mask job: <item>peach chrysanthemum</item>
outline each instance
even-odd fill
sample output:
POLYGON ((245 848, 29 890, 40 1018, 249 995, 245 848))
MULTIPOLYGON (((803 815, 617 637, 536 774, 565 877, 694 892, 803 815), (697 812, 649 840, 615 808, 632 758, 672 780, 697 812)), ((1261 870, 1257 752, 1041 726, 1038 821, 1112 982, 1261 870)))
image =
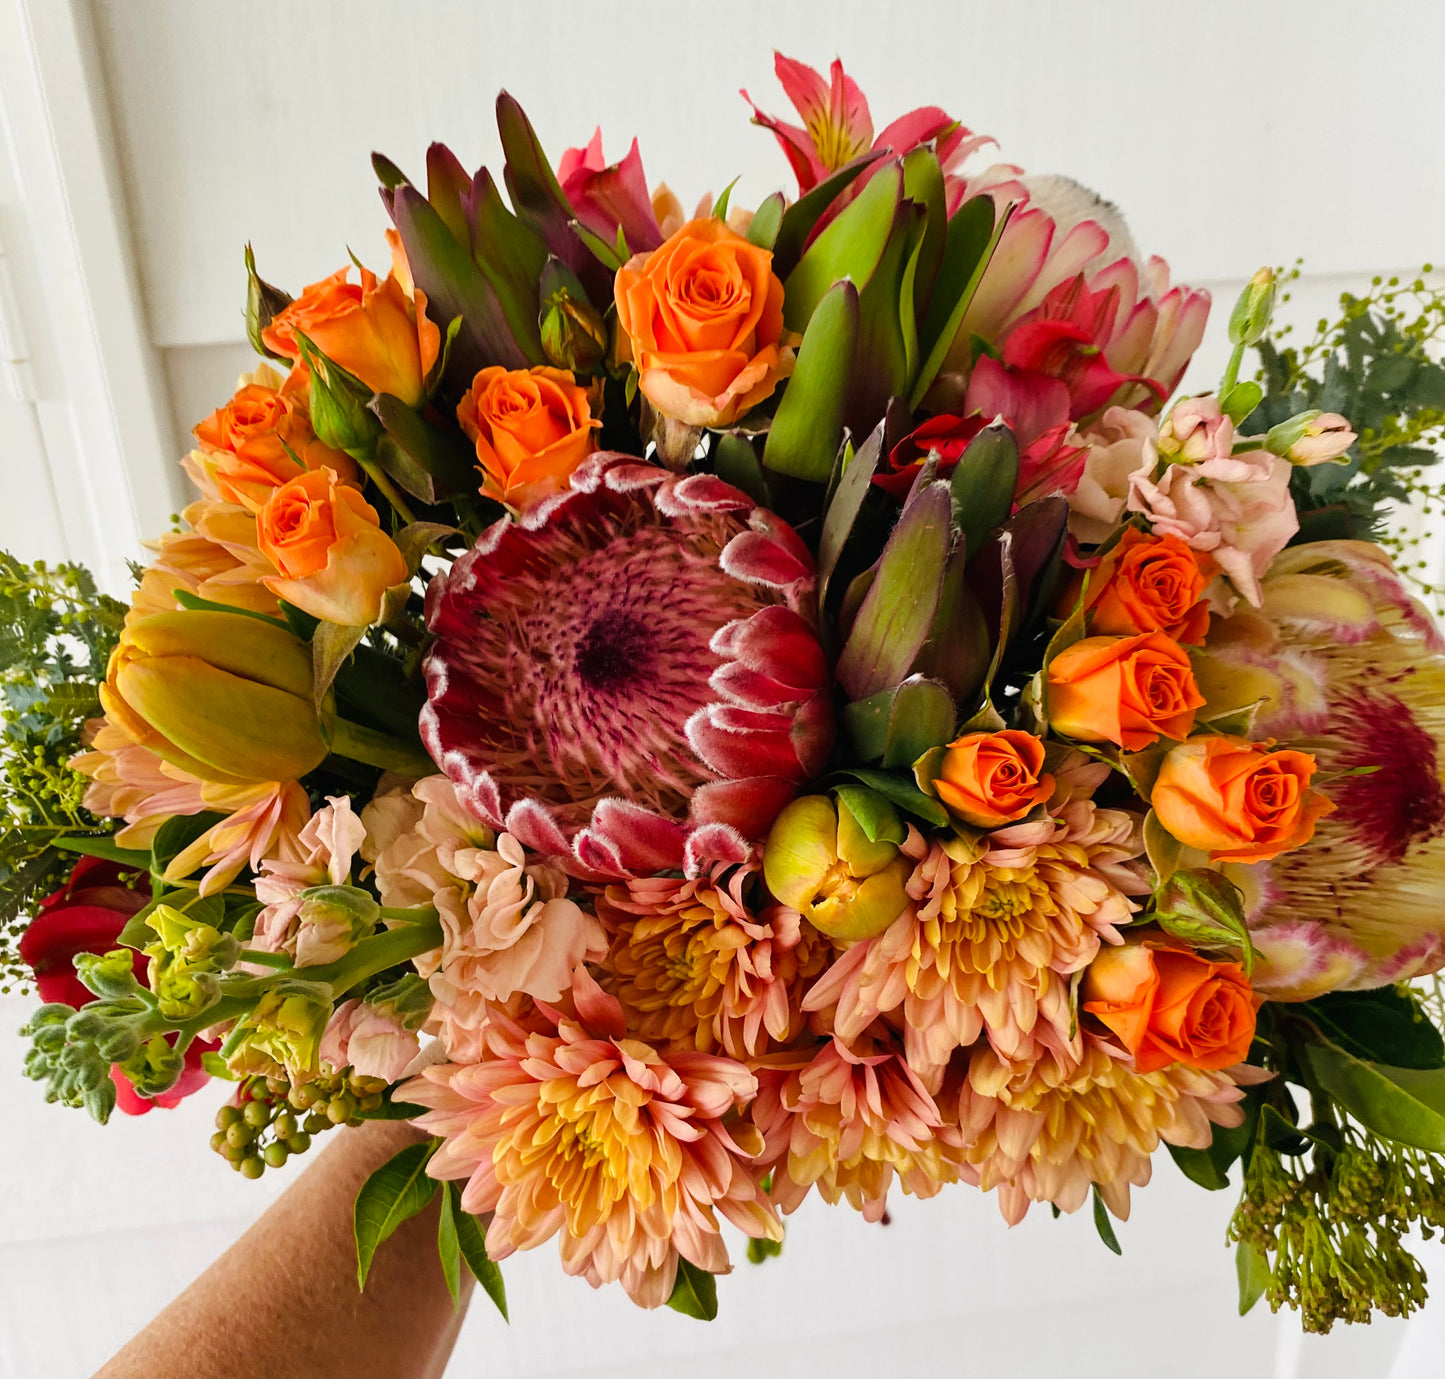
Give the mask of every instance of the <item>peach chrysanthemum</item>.
POLYGON ((770 1038, 784 1044, 799 1034, 804 1018, 798 1005, 802 985, 822 972, 830 950, 826 940, 792 910, 774 904, 760 914, 752 913, 743 895, 756 869, 739 865, 728 875, 689 879, 661 877, 639 878, 607 887, 597 898, 597 913, 614 937, 605 984, 621 1000, 632 1030, 643 1040, 688 1045, 707 1053, 721 1046, 734 1059, 762 1053, 770 1038))
POLYGON ((89 750, 71 759, 73 768, 92 779, 83 803, 96 815, 123 818, 127 823, 114 835, 118 846, 146 850, 168 818, 216 811, 227 815, 168 863, 164 876, 169 881, 187 878, 204 866, 199 893, 210 895, 227 887, 246 865, 257 871, 266 857, 300 862, 306 853, 298 839, 311 814, 306 792, 296 781, 229 785, 201 780, 164 761, 150 749, 134 741, 119 725, 101 719, 88 722, 89 750))
POLYGON ((1024 1060, 1073 1047, 1068 979, 1092 960, 1102 938, 1120 943, 1118 929, 1138 907, 1127 894, 1145 891, 1149 884, 1134 861, 1143 849, 1136 816, 1069 798, 1048 818, 1016 824, 976 839, 963 837, 926 841, 912 831, 902 850, 917 863, 907 887, 912 902, 884 933, 845 952, 813 987, 803 1002, 805 1011, 837 1006, 833 1027, 843 1040, 852 1040, 881 1014, 903 1007, 907 1059, 929 1087, 936 1090, 952 1051, 985 1036, 1006 1057, 1024 1060))
POLYGON ((595 1286, 618 1280, 639 1306, 658 1307, 672 1294, 679 1258, 715 1274, 731 1267, 719 1229, 718 1212, 751 1237, 778 1240, 783 1232, 750 1161, 762 1138, 749 1123, 724 1124, 757 1091, 754 1075, 732 1059, 690 1052, 662 1055, 647 1044, 625 1037, 621 1006, 578 967, 573 988, 576 1018, 539 1005, 524 1023, 496 1012, 481 1033, 481 1060, 469 1065, 444 1064, 428 1067, 398 1090, 398 1097, 430 1108, 413 1123, 445 1140, 429 1162, 428 1173, 438 1179, 467 1179, 461 1200, 464 1211, 494 1214, 486 1236, 487 1254, 496 1261, 559 1235, 563 1269, 595 1286))
POLYGON ((1149 1182, 1152 1155, 1162 1140, 1181 1147, 1207 1148, 1215 1125, 1231 1127, 1242 1123, 1241 1092, 1235 1080, 1257 1080, 1242 1069, 1212 1073, 1177 1064, 1156 1072, 1141 1075, 1089 1040, 1080 1061, 1047 1056, 1030 1065, 1010 1064, 985 1044, 974 1050, 958 1093, 958 1125, 964 1144, 959 1165, 960 1177, 986 1191, 997 1188, 1001 1212, 1011 1225, 1023 1218, 1032 1202, 1051 1202, 1064 1212, 1079 1209, 1095 1185, 1109 1210, 1120 1219, 1128 1218, 1131 1187, 1149 1182))
POLYGON ((945 1141, 951 1136, 931 1095, 897 1051, 864 1038, 855 1052, 835 1036, 807 1061, 807 1054, 789 1064, 759 1070, 760 1089, 750 1114, 767 1141, 761 1163, 773 1169, 772 1199, 784 1213, 792 1214, 813 1186, 830 1205, 844 1198, 869 1221, 879 1221, 885 1212, 887 1193, 896 1177, 905 1192, 926 1199, 958 1175, 945 1141))

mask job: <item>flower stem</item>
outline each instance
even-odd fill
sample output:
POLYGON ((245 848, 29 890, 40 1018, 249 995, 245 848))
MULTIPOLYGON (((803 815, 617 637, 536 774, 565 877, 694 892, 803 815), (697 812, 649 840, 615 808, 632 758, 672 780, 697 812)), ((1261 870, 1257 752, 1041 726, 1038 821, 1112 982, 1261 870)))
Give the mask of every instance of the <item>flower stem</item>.
POLYGON ((406 503, 388 477, 376 462, 374 456, 374 451, 369 455, 359 449, 347 451, 357 462, 367 475, 383 494, 405 523, 410 524, 416 520, 406 503))
POLYGON ((331 744, 332 753, 379 768, 417 776, 433 774, 437 768, 425 752, 383 732, 342 719, 336 719, 331 744))
POLYGON ((1242 343, 1235 345, 1227 365, 1218 390, 1218 396, 1222 403, 1237 383, 1239 370, 1242 363, 1245 350, 1245 344, 1242 343))

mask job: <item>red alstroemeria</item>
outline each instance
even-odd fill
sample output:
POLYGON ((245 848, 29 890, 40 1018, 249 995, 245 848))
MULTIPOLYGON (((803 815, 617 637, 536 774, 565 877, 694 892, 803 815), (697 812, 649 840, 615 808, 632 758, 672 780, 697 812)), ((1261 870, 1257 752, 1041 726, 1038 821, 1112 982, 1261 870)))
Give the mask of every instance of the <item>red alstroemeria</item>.
MULTIPOLYGON (((110 861, 87 856, 80 858, 65 885, 40 902, 39 911, 18 942, 19 954, 34 973, 35 986, 43 1001, 60 1003, 78 1008, 96 999, 75 974, 73 958, 82 953, 104 953, 116 949, 124 924, 150 901, 149 876, 110 861)), ((187 1050, 185 1068, 175 1086, 155 1098, 141 1097, 121 1071, 113 1067, 111 1076, 117 1090, 117 1108, 126 1115, 143 1115, 156 1107, 173 1108, 210 1079, 200 1064, 204 1053, 218 1047, 215 1043, 195 1039, 187 1050)), ((137 950, 132 958, 136 980, 147 983, 147 959, 137 950)))
POLYGON ((1074 444, 1074 432, 1069 417, 1069 390, 1062 381, 1038 373, 1008 367, 984 356, 973 370, 961 414, 944 414, 930 418, 896 445, 887 459, 892 472, 876 475, 874 483, 900 500, 905 498, 925 458, 931 453, 939 457, 939 477, 947 478, 971 441, 986 426, 999 419, 1010 427, 1020 448, 1020 468, 1014 503, 1019 506, 1049 494, 1072 492, 1079 482, 1088 453, 1088 447, 1074 444))

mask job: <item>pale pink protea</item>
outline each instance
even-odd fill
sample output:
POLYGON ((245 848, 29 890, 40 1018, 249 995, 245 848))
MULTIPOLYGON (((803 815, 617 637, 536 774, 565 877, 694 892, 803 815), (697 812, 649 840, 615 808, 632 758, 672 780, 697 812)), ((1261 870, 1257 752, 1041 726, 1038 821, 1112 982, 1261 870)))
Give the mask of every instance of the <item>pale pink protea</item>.
POLYGON ((1179 1064, 1141 1075, 1088 1038, 1078 1059, 1047 1056, 1033 1063, 1011 1064, 985 1044, 974 1050, 958 1087, 957 1127, 964 1144, 958 1158, 959 1176, 986 1191, 997 1189, 1000 1210, 1010 1225, 1022 1220, 1033 1202, 1050 1202, 1063 1211, 1077 1211, 1095 1185, 1109 1210, 1121 1220, 1129 1216, 1130 1186, 1143 1186, 1150 1180, 1150 1158, 1162 1140, 1181 1147, 1206 1148, 1216 1125, 1231 1127, 1243 1122, 1239 1082, 1260 1081, 1260 1070, 1243 1068, 1211 1073, 1179 1064))
POLYGON ((774 904, 755 914, 744 897, 756 869, 738 866, 725 875, 696 878, 644 877, 609 886, 596 897, 596 910, 614 938, 604 981, 622 1003, 631 1029, 643 1040, 711 1052, 720 1046, 732 1057, 741 1059, 763 1053, 770 1039, 784 1044, 799 1034, 805 1018, 799 1008, 800 991, 824 969, 832 946, 793 910, 774 904))
POLYGON ((120 726, 102 718, 88 722, 89 750, 74 757, 70 765, 91 779, 83 804, 99 816, 124 818, 125 826, 114 835, 119 846, 145 850, 168 818, 216 811, 227 815, 170 861, 164 874, 166 880, 186 879, 203 866, 207 869, 200 882, 200 894, 209 896, 226 888, 246 865, 257 871, 266 857, 300 861, 304 854, 298 837, 311 815, 306 792, 297 782, 257 782, 244 785, 226 785, 199 779, 166 762, 148 748, 134 741, 120 726))
POLYGON ((975 336, 994 347, 1005 364, 1060 379, 1069 387, 1072 418, 1083 422, 1111 404, 1156 412, 1177 385, 1202 338, 1210 301, 1207 291, 1171 285, 1167 263, 1156 256, 1142 263, 1116 210, 1065 179, 1041 179, 1028 185, 1029 200, 1013 212, 967 311, 936 388, 957 387, 956 378, 969 372, 975 336), (1094 201, 1089 215, 1064 203, 1060 187, 1094 201))
POLYGON ((806 1052, 759 1069, 759 1091, 749 1114, 767 1141, 760 1163, 774 1172, 770 1197, 785 1214, 792 1214, 813 1188, 831 1205, 845 1199, 869 1221, 882 1219, 890 1187, 896 1179, 905 1193, 922 1198, 932 1197, 946 1182, 956 1181, 957 1138, 947 1129, 932 1097, 896 1048, 864 1036, 851 1047, 835 1036, 809 1057, 806 1052))
POLYGON ((902 1008, 908 1062, 931 1090, 937 1088, 954 1049, 970 1045, 982 1035, 1005 1057, 1029 1061, 1047 1052, 1077 1056, 1078 1038, 1069 999, 1070 977, 1090 962, 1102 941, 1122 942, 1118 929, 1139 907, 1128 896, 1149 891, 1149 880, 1136 860, 1143 851, 1139 819, 1126 811, 1098 808, 1082 797, 1060 805, 1048 818, 1015 824, 979 838, 923 839, 913 830, 901 850, 917 864, 907 886, 911 903, 883 934, 848 949, 807 993, 804 1010, 835 1008, 834 1029, 841 1039, 852 1040, 883 1014, 902 1008))
POLYGON ((793 531, 738 490, 705 473, 682 477, 624 456, 594 456, 573 476, 572 489, 524 523, 499 521, 428 590, 428 622, 437 639, 425 665, 429 697, 420 724, 427 748, 478 817, 583 877, 608 878, 749 859, 752 845, 801 782, 823 769, 834 737, 828 668, 813 630, 814 570, 809 552, 793 531))
POLYGON ((731 1059, 696 1053, 661 1054, 647 1044, 625 1037, 622 1007, 579 968, 573 990, 575 1018, 540 1005, 524 1021, 496 1014, 483 1031, 480 1062, 431 1066, 398 1089, 399 1098, 431 1108, 413 1123, 445 1140, 427 1165, 431 1177, 466 1181, 460 1201, 466 1212, 494 1214, 485 1239, 488 1256, 497 1261, 558 1236, 563 1269, 593 1285, 619 1280, 635 1303, 652 1308, 668 1301, 681 1257, 707 1272, 724 1273, 731 1267, 719 1228, 719 1212, 750 1237, 779 1240, 783 1231, 750 1163, 763 1139, 748 1122, 723 1123, 757 1091, 754 1075, 731 1059))

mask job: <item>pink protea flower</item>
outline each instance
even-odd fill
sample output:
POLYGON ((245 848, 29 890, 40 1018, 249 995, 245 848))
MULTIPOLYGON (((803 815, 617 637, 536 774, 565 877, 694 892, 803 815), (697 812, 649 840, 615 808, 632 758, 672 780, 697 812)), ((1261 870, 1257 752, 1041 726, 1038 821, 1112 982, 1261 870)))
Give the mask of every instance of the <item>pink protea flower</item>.
POLYGON ((1082 1206, 1094 1185, 1115 1217, 1128 1218, 1131 1187, 1149 1182, 1152 1155, 1162 1139, 1179 1147, 1204 1148, 1211 1142, 1213 1125, 1232 1127, 1243 1122, 1239 1083, 1262 1080, 1261 1070, 1239 1067, 1223 1072, 1206 1072, 1179 1064, 1151 1074, 1139 1074, 1089 1039, 1077 1059, 1048 1056, 1032 1063, 1011 1063, 986 1044, 974 1049, 958 1088, 957 1127, 964 1144, 958 1163, 961 1178, 987 1191, 996 1189, 1001 1212, 1010 1225, 1022 1220, 1033 1202, 1049 1202, 1070 1213, 1082 1206))
POLYGON ((596 897, 597 913, 614 937, 604 980, 621 1001, 631 1029, 644 1040, 712 1052, 720 1045, 731 1057, 741 1059, 763 1053, 770 1039, 784 1044, 799 1034, 805 1018, 798 1007, 802 988, 823 970, 831 950, 827 940, 793 910, 774 904, 755 914, 744 897, 756 868, 736 867, 723 874, 697 878, 643 877, 609 886, 596 897))
POLYGON ((778 1240, 783 1232, 749 1162, 763 1140, 748 1122, 723 1123, 756 1093, 754 1074, 730 1059, 696 1053, 661 1054, 645 1043, 624 1037, 622 1007, 579 968, 573 990, 575 1017, 540 1005, 523 1021, 497 1013, 483 1030, 480 1062, 464 1066, 448 1063, 427 1068, 399 1089, 398 1097, 431 1108, 413 1123, 445 1139, 426 1169, 436 1179, 466 1180, 460 1204, 469 1213, 494 1213, 486 1238, 487 1254, 497 1261, 559 1235, 563 1269, 593 1285, 618 1280, 637 1304, 656 1308, 673 1292, 679 1258, 715 1274, 730 1268, 718 1221, 719 1212, 750 1237, 778 1240))
POLYGON ((265 907, 256 918, 253 946, 263 951, 287 952, 300 967, 327 963, 344 955, 351 945, 350 925, 332 926, 303 921, 301 893, 310 887, 328 884, 340 886, 350 882, 352 859, 364 840, 365 829, 353 810, 348 796, 334 796, 302 827, 297 842, 303 856, 264 859, 254 885, 256 895, 265 907))
POLYGON ((499 521, 428 592, 428 621, 437 639, 425 665, 429 696, 420 724, 428 749, 476 816, 583 877, 604 878, 683 867, 694 873, 711 861, 741 862, 800 783, 823 768, 834 737, 828 668, 811 625, 815 575, 809 552, 793 531, 738 490, 707 474, 682 476, 610 453, 592 458, 573 476, 572 489, 523 523, 499 521))
POLYGON ((1078 1049, 1069 997, 1070 977, 1089 963, 1102 940, 1122 942, 1118 929, 1139 907, 1128 896, 1149 891, 1149 881, 1136 861, 1143 848, 1138 817, 1123 811, 1099 808, 1083 798, 1070 800, 1044 819, 1015 824, 978 838, 923 839, 913 831, 901 850, 917 864, 906 887, 912 902, 882 935, 849 948, 808 992, 804 1010, 835 1008, 834 1028, 839 1037, 851 1041, 881 1015, 902 1007, 908 1063, 931 1089, 937 1089, 953 1049, 972 1044, 982 1033, 1004 1057, 1029 1060, 1049 1051, 1065 1055, 1078 1049))
POLYGON ((852 1048, 835 1036, 810 1057, 805 1053, 759 1070, 759 1092, 749 1114, 767 1141, 760 1162, 773 1171, 772 1200, 786 1214, 793 1213, 813 1187, 831 1205, 845 1199, 869 1221, 882 1219, 890 1187, 896 1179, 907 1194, 931 1198, 947 1182, 956 1181, 956 1137, 945 1127, 936 1103, 891 1041, 862 1038, 852 1048))

